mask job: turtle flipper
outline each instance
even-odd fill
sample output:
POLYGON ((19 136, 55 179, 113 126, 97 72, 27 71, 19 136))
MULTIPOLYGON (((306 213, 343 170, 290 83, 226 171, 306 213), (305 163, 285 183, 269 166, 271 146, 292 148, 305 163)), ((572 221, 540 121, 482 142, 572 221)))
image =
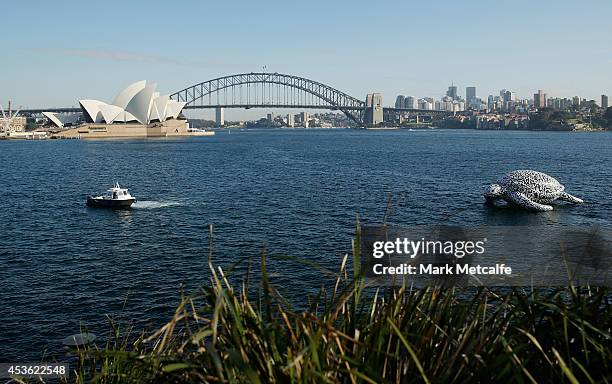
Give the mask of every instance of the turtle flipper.
POLYGON ((581 199, 565 192, 562 192, 558 198, 558 199, 566 201, 577 204, 579 204, 585 202, 581 199))
POLYGON ((506 193, 507 198, 511 202, 524 208, 529 210, 538 211, 549 211, 553 210, 553 206, 538 203, 532 200, 524 194, 520 192, 510 191, 506 193))
POLYGON ((484 194, 485 200, 485 204, 488 205, 495 206, 497 201, 501 200, 504 197, 501 186, 497 184, 493 184, 488 187, 488 188, 484 194))

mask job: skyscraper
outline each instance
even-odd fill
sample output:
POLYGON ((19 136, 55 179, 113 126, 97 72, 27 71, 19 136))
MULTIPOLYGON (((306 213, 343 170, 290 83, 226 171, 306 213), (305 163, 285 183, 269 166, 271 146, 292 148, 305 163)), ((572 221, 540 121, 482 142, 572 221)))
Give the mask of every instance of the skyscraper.
POLYGON ((476 97, 476 87, 472 86, 468 87, 466 87, 466 102, 469 109, 475 105, 476 97))
POLYGON ((413 109, 417 109, 416 100, 417 99, 413 96, 407 96, 404 100, 404 107, 407 108, 413 109))
POLYGON ((405 98, 405 96, 403 95, 398 95, 396 99, 395 106, 395 108, 404 108, 405 98))
POLYGON ((607 109, 608 107, 608 96, 603 94, 601 96, 601 106, 603 109, 607 109))
POLYGON ((452 83, 448 88, 446 95, 450 97, 454 100, 457 99, 457 86, 454 86, 452 83))
POLYGON ((542 90, 538 90, 538 93, 534 94, 534 106, 537 108, 545 108, 547 105, 546 99, 546 95, 542 90))

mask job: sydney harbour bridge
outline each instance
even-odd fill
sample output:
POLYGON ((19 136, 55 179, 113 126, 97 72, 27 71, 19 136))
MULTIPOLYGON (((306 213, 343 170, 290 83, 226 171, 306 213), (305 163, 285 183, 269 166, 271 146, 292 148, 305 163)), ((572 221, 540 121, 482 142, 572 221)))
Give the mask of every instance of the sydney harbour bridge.
MULTIPOLYGON (((183 109, 252 108, 278 108, 332 110, 341 111, 355 124, 359 126, 374 125, 383 121, 393 121, 398 114, 405 113, 415 113, 425 115, 448 115, 453 113, 446 111, 383 107, 381 98, 369 95, 363 100, 359 99, 328 85, 309 79, 293 75, 263 72, 251 72, 220 77, 192 85, 170 95, 171 99, 188 103, 183 109)), ((80 108, 48 108, 44 109, 22 109, 23 114, 35 114, 45 111, 63 113, 80 112, 80 108)))

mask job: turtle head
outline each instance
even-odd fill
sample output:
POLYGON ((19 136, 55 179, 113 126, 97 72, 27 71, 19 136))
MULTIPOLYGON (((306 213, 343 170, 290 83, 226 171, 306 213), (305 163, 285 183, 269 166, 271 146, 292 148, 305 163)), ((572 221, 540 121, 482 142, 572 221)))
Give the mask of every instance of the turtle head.
POLYGON ((487 189, 484 194, 486 198, 491 199, 499 198, 502 197, 503 193, 502 188, 499 184, 491 184, 487 189))

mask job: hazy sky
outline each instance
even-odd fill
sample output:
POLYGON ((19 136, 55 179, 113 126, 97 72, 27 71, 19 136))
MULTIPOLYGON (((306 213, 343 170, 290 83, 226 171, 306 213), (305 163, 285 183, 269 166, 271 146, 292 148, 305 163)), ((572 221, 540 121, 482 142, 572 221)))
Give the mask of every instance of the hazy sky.
MULTIPOLYGON (((574 95, 599 100, 601 93, 612 94, 612 1, 424 1, 305 1, 301 2, 231 1, 5 1, 0 16, 2 54, 0 58, 0 101, 3 105, 9 97, 16 104, 31 107, 74 106, 81 97, 110 101, 119 90, 137 80, 145 79, 157 81, 161 92, 172 93, 193 84, 223 75, 260 70, 265 65, 268 71, 298 75, 326 83, 361 99, 369 92, 383 92, 384 105, 392 105, 397 94, 440 97, 452 81, 464 96, 466 86, 475 85, 479 97, 496 94, 503 88, 515 91, 519 97, 528 97, 541 88, 550 96, 569 97, 574 95)), ((228 118, 238 118, 246 112, 228 111, 228 118)), ((249 111, 258 115, 266 111, 249 111)))

